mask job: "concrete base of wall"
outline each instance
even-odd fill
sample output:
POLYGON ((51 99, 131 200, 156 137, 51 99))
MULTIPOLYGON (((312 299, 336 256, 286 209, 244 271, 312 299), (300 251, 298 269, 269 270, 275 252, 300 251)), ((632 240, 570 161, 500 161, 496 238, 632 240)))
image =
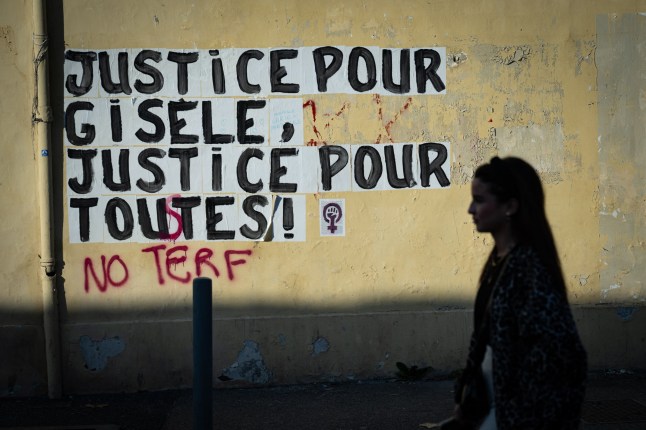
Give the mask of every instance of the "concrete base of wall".
POLYGON ((10 325, 0 326, 0 398, 9 397, 18 397, 47 394, 47 368, 45 358, 45 341, 43 327, 28 325, 10 325))
MULTIPOLYGON (((395 377, 397 361, 421 367, 430 366, 439 374, 463 367, 469 340, 472 312, 464 310, 397 312, 232 318, 214 318, 214 386, 221 387, 260 384, 284 384, 388 378, 395 377)), ((192 322, 188 320, 168 321, 133 321, 63 325, 62 341, 64 389, 66 394, 152 390, 188 387, 192 386, 192 322)), ((639 369, 646 363, 646 307, 575 307, 574 312, 580 333, 588 351, 590 369, 639 369)), ((42 347, 28 349, 26 345, 42 344, 42 329, 21 327, 0 327, 0 343, 15 346, 17 360, 2 362, 15 364, 3 367, 0 381, 13 381, 13 388, 3 387, 0 395, 34 395, 46 392, 46 378, 42 347), (16 344, 17 337, 23 339, 20 345, 16 344)))

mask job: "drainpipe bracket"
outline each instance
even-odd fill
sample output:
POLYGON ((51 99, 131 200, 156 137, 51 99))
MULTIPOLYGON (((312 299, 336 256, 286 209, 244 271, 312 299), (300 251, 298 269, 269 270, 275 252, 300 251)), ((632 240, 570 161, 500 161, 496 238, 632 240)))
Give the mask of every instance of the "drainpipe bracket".
POLYGON ((50 277, 54 277, 56 272, 55 271, 55 261, 52 257, 48 259, 41 259, 40 264, 41 268, 43 268, 45 272, 45 276, 50 277))

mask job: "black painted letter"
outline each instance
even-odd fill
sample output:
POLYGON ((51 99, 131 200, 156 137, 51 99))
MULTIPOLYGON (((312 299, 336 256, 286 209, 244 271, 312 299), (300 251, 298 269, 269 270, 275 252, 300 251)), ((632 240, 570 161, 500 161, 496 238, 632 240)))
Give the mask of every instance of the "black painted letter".
POLYGON ((434 88, 438 92, 445 90, 445 84, 437 74, 437 71, 441 63, 441 58, 439 53, 432 49, 419 49, 414 53, 415 59, 417 89, 418 93, 424 94, 426 90, 426 81, 430 80, 434 88), (427 58, 431 60, 429 66, 425 67, 424 63, 427 58))
POLYGON ((202 102, 202 120, 204 143, 207 144, 226 144, 233 143, 235 139, 234 135, 220 134, 212 134, 212 102, 206 100, 202 102))
POLYGON ((419 146, 420 169, 421 185, 424 187, 430 187, 430 176, 434 173, 441 187, 445 187, 451 184, 442 168, 442 164, 447 160, 448 152, 444 145, 437 143, 424 143, 419 146), (437 157, 430 163, 429 157, 429 151, 437 152, 437 157))
POLYGON ((99 53, 99 69, 102 87, 107 93, 112 94, 124 93, 130 95, 132 92, 129 81, 128 68, 128 56, 127 52, 122 52, 118 53, 118 65, 119 83, 114 83, 111 76, 110 63, 110 59, 109 54, 105 51, 99 53))
POLYGON ((142 142, 147 143, 155 143, 159 142, 163 139, 165 132, 165 125, 162 119, 158 116, 150 111, 151 108, 160 108, 164 105, 161 99, 146 99, 138 106, 138 114, 141 119, 152 123, 155 127, 155 133, 150 133, 146 132, 141 128, 135 133, 136 137, 142 142))
POLYGON ((264 142, 264 137, 257 135, 246 135, 246 130, 254 126, 254 122, 252 118, 247 119, 247 111, 250 109, 263 109, 266 105, 266 100, 241 100, 237 102, 237 135, 239 144, 259 144, 264 142))
POLYGON ((243 151, 238 160, 237 169, 237 178, 239 186, 245 191, 249 193, 255 193, 263 189, 263 180, 259 180, 256 184, 250 183, 247 174, 247 166, 250 158, 254 157, 262 160, 264 157, 264 151, 254 148, 248 148, 243 151))
POLYGON ((348 163, 349 159, 347 150, 343 146, 330 145, 319 147, 319 156, 321 168, 321 183, 324 191, 330 191, 332 187, 331 183, 332 177, 341 171, 348 163), (337 156, 336 161, 331 165, 331 155, 337 156))
POLYGON ((341 50, 335 47, 329 46, 314 49, 313 54, 318 90, 319 92, 323 93, 327 92, 327 82, 331 76, 332 76, 341 68, 342 64, 343 54, 341 50), (327 67, 325 61, 325 56, 331 56, 332 60, 327 67))
POLYGON ((199 52, 193 52, 183 53, 170 51, 167 56, 168 60, 177 63, 177 75, 178 91, 180 95, 185 95, 188 91, 188 64, 196 62, 198 60, 199 52))
POLYGON ((146 238, 154 240, 159 239, 165 239, 169 237, 169 228, 167 219, 166 202, 165 198, 156 199, 156 210, 158 230, 156 232, 152 226, 152 222, 145 197, 137 199, 138 215, 138 220, 143 234, 146 238))
MULTIPOLYGON (((214 94, 224 94, 226 91, 225 78, 222 64, 222 60, 218 58, 214 58, 212 61, 212 82, 213 86, 214 94)), ((216 56, 220 54, 218 50, 209 50, 209 54, 212 56, 216 56)))
POLYGON ((121 149, 119 156, 119 175, 121 182, 117 184, 114 180, 114 176, 111 153, 111 149, 106 149, 102 151, 103 182, 109 190, 121 192, 131 190, 130 176, 129 171, 129 149, 121 149))
POLYGON ((281 81, 287 74, 285 67, 280 65, 281 59, 293 59, 298 57, 298 51, 294 49, 280 49, 278 50, 271 51, 270 56, 270 73, 271 91, 275 93, 279 92, 282 93, 298 93, 300 89, 299 84, 289 83, 282 83, 281 81))
POLYGON ((92 62, 95 61, 97 56, 95 52, 88 52, 66 51, 65 54, 65 59, 73 61, 81 62, 83 72, 80 84, 76 85, 77 75, 68 75, 66 81, 66 88, 71 95, 80 96, 88 93, 92 86, 93 82, 93 71, 92 62))
POLYGON ((283 193, 293 193, 297 191, 297 184, 293 183, 280 183, 280 177, 284 176, 287 172, 287 168, 281 165, 281 157, 286 156, 295 156, 299 154, 297 148, 274 148, 271 152, 270 188, 270 192, 283 193))
POLYGON ((83 181, 79 183, 78 178, 69 178, 68 183, 69 187, 75 192, 79 194, 88 194, 92 189, 94 173, 92 164, 92 160, 97 154, 97 150, 87 150, 71 149, 71 148, 67 150, 68 158, 73 159, 78 159, 82 160, 83 181))
POLYGON ((90 235, 90 225, 89 208, 97 206, 98 202, 98 198, 70 198, 70 208, 79 208, 79 233, 81 242, 88 242, 90 235))
POLYGON ((356 47, 352 49, 349 57, 348 68, 348 75, 349 83, 355 91, 362 92, 369 91, 374 88, 377 82, 376 75, 376 67, 375 60, 371 52, 367 48, 361 47, 356 47), (364 60, 367 72, 367 80, 364 84, 359 80, 358 73, 358 66, 360 57, 364 60))
POLYGON ((382 174, 383 168, 379 153, 375 148, 368 146, 361 146, 357 151, 354 162, 355 177, 355 181, 362 189, 373 189, 377 184, 382 174), (364 168, 364 160, 367 155, 371 160, 371 170, 369 175, 366 179, 364 168))
POLYGON ((169 158, 178 158, 180 161, 180 183, 182 191, 190 191, 190 159, 198 156, 198 147, 192 147, 190 148, 170 148, 168 154, 169 158))
POLYGON ((249 83, 247 70, 249 59, 261 60, 265 55, 259 50, 248 50, 241 54, 237 63, 237 77, 239 88, 244 92, 250 94, 256 94, 260 93, 261 89, 260 85, 249 83))
POLYGON ((256 230, 252 230, 247 224, 243 225, 240 229, 241 234, 245 237, 252 240, 260 239, 267 228, 268 222, 264 214, 256 210, 254 207, 259 205, 263 207, 268 206, 268 200, 265 196, 259 195, 251 196, 245 198, 242 206, 244 213, 252 219, 258 224, 258 228, 256 230))
POLYGON ((122 142, 122 122, 121 111, 119 103, 119 99, 111 99, 110 102, 111 103, 110 110, 111 130, 112 142, 122 142))
POLYGON ((81 123, 81 131, 84 135, 83 137, 76 135, 76 126, 75 115, 78 110, 93 111, 94 105, 89 102, 83 102, 79 101, 77 102, 73 102, 69 104, 65 113, 65 123, 66 135, 69 142, 74 145, 79 146, 87 145, 93 142, 96 136, 96 131, 94 125, 86 123, 81 123))
POLYGON ((403 157, 402 162, 404 173, 404 178, 399 178, 397 174, 396 159, 395 161, 394 149, 392 145, 385 146, 385 158, 388 181, 391 187, 397 189, 414 187, 416 183, 413 178, 412 165, 412 157, 413 145, 407 144, 402 147, 403 157))
POLYGON ((197 106, 197 101, 193 102, 188 102, 181 99, 177 102, 171 101, 168 104, 168 112, 170 125, 169 125, 171 136, 170 144, 193 144, 198 142, 199 138, 197 135, 185 135, 180 133, 180 130, 187 125, 185 118, 179 119, 177 113, 180 111, 189 111, 195 109, 197 106))
POLYGON ((395 84, 393 81, 393 67, 392 50, 385 49, 383 50, 382 71, 382 76, 384 88, 389 91, 395 94, 404 94, 409 92, 410 88, 410 52, 407 48, 400 51, 400 84, 395 84))
POLYGON ((161 190, 165 183, 165 178, 163 170, 156 164, 150 161, 149 158, 162 158, 166 155, 165 151, 159 148, 148 148, 139 153, 138 160, 140 166, 152 173, 154 177, 154 181, 145 181, 141 178, 137 180, 136 185, 143 191, 150 193, 155 193, 161 190))
POLYGON ((233 240, 235 237, 235 231, 231 230, 223 230, 221 231, 217 230, 217 224, 223 220, 223 214, 216 211, 217 206, 232 205, 234 204, 234 197, 223 196, 221 197, 207 197, 205 201, 207 238, 209 240, 233 240))
POLYGON ((162 73, 156 68, 146 63, 146 60, 150 59, 157 63, 159 63, 162 59, 160 51, 146 50, 142 50, 136 57, 134 63, 135 69, 151 77, 153 82, 149 83, 143 83, 139 78, 135 81, 134 86, 137 91, 143 94, 152 94, 162 90, 164 83, 164 78, 162 73))
POLYGON ((200 205, 201 203, 201 199, 198 195, 193 197, 174 197, 172 200, 172 206, 176 208, 180 208, 181 210, 182 229, 185 239, 189 240, 193 238, 193 232, 192 209, 200 205))
POLYGON ((122 241, 132 237, 134 226, 134 220, 132 211, 128 203, 123 199, 115 197, 115 198, 110 199, 106 205, 104 217, 109 233, 114 239, 122 241), (117 221, 117 209, 120 210, 124 223, 123 230, 120 230, 117 221))
POLYGON ((213 153, 212 156, 212 166, 211 170, 212 176, 212 191, 222 191, 222 177, 223 179, 222 170, 222 155, 220 154, 221 148, 212 148, 213 153))

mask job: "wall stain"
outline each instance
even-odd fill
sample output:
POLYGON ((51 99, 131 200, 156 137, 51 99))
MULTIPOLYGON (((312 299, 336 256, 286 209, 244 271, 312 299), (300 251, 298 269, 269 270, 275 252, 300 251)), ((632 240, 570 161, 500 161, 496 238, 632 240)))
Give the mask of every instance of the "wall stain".
POLYGON ((92 340, 89 336, 82 336, 79 341, 79 345, 85 362, 85 367, 91 371, 96 372, 104 370, 107 365, 109 359, 118 355, 125 350, 125 343, 118 337, 106 338, 96 341, 92 340))
POLYGON ((15 45, 14 39, 15 39, 14 35, 13 28, 9 26, 0 26, 0 39, 4 40, 4 45, 7 51, 8 52, 14 55, 18 55, 15 45))

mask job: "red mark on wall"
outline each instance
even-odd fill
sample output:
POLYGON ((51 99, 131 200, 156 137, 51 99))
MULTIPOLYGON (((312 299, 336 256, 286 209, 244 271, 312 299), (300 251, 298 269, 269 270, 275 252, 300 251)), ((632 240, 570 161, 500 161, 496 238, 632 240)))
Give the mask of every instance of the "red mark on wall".
MULTIPOLYGON (((408 97, 405 103, 399 110, 389 121, 385 121, 383 113, 381 96, 377 94, 373 97, 378 107, 377 115, 382 124, 383 124, 386 136, 385 136, 391 143, 395 143, 394 142, 391 132, 392 127, 409 108, 412 103, 412 98, 408 97)), ((384 136, 381 132, 376 139, 375 143, 379 144, 384 136)))
MULTIPOLYGON (((334 121, 346 112, 349 107, 349 103, 345 102, 338 111, 317 116, 317 109, 316 102, 310 99, 303 104, 304 109, 308 108, 311 112, 311 119, 312 129, 316 138, 311 138, 307 143, 308 146, 328 145, 328 142, 324 139, 320 130, 325 129, 329 129, 334 121)), ((388 141, 391 143, 395 143, 392 133, 392 128, 409 109, 413 101, 412 97, 408 97, 399 110, 389 119, 385 118, 381 95, 377 94, 372 98, 377 106, 377 116, 383 127, 383 131, 379 133, 375 140, 376 145, 384 141, 388 141)))
POLYGON ((309 146, 316 146, 322 141, 322 137, 320 133, 317 128, 316 109, 316 103, 311 99, 306 101, 303 105, 304 109, 309 107, 311 111, 312 119, 312 125, 313 131, 316 136, 318 140, 310 139, 307 144, 309 146))
MULTIPOLYGON (((311 117, 312 128, 315 135, 317 139, 311 139, 307 142, 307 146, 327 145, 327 141, 325 141, 317 126, 317 110, 316 103, 310 99, 303 104, 303 108, 309 108, 311 112, 312 119, 311 117)), ((322 127, 325 129, 329 129, 332 122, 343 114, 349 106, 349 105, 346 101, 338 111, 333 114, 326 113, 323 116, 326 120, 322 127)))
POLYGON ((177 223, 177 230, 173 233, 169 233, 167 234, 162 232, 159 237, 163 240, 166 240, 174 242, 180 237, 183 231, 182 217, 180 213, 173 210, 171 206, 173 198, 178 197, 182 197, 178 194, 177 194, 166 197, 166 212, 169 217, 169 221, 168 225, 170 230, 172 223, 170 222, 173 217, 177 223))
POLYGON ((103 293, 107 291, 110 286, 116 287, 120 287, 126 283, 129 277, 128 267, 119 255, 114 255, 106 262, 106 256, 101 254, 101 266, 102 276, 97 275, 93 260, 87 256, 84 261, 84 275, 85 279, 84 286, 86 293, 89 293, 90 287, 90 275, 99 291, 103 293), (115 267, 116 262, 121 267, 115 267))
MULTIPOLYGON (((142 249, 141 252, 152 256, 150 262, 156 271, 157 277, 156 281, 159 286, 166 284, 169 280, 184 284, 190 283, 193 278, 203 276, 219 278, 221 274, 219 267, 225 267, 228 280, 235 281, 235 267, 246 264, 253 250, 244 250, 228 249, 222 255, 223 262, 218 262, 215 253, 209 248, 201 248, 193 253, 187 245, 180 245, 168 247, 167 244, 158 244, 153 246, 142 249)), ((95 285, 100 292, 105 293, 111 287, 121 287, 129 280, 129 271, 128 266, 124 259, 118 255, 114 255, 109 258, 104 255, 100 255, 101 264, 97 271, 96 262, 90 257, 86 257, 84 261, 84 287, 86 294, 90 292, 91 283, 95 285)))

